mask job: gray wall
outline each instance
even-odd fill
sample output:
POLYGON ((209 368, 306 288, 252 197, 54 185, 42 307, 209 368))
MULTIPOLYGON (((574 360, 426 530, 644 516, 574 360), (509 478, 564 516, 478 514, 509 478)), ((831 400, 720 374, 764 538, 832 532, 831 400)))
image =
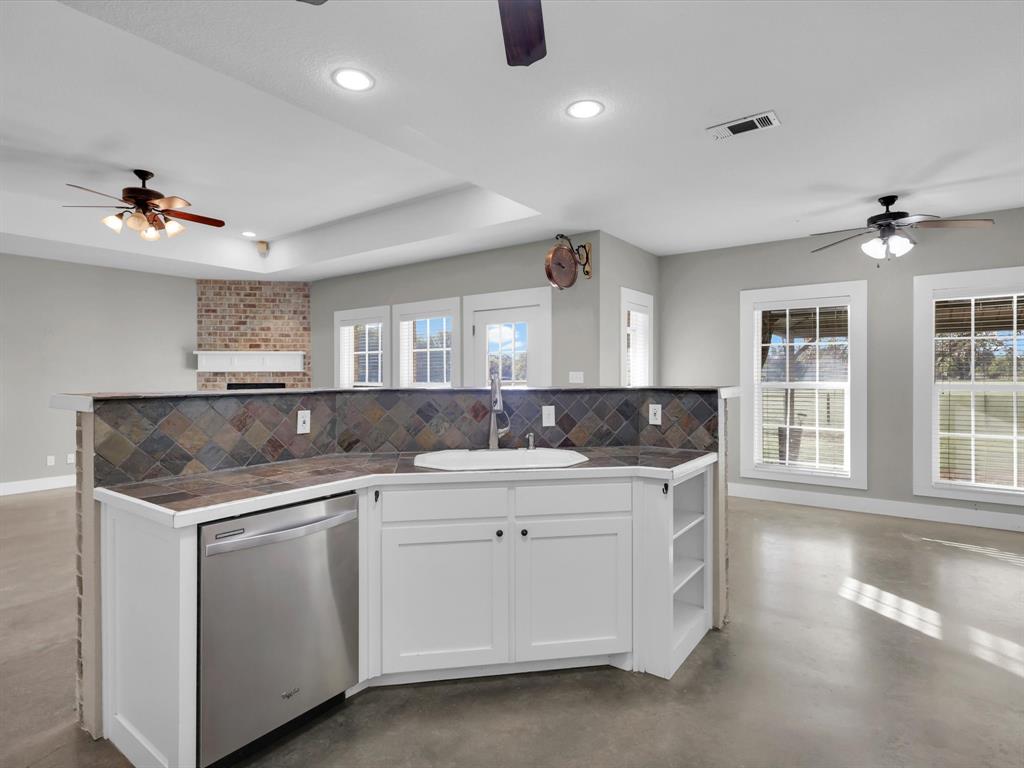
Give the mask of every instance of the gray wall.
MULTIPOLYGON (((315 387, 333 387, 333 315, 335 311, 448 297, 545 286, 544 256, 553 244, 552 239, 537 242, 314 282, 311 287, 311 312, 313 383, 315 387)), ((598 383, 598 328, 600 263, 598 232, 572 235, 573 242, 593 241, 594 279, 586 280, 581 276, 571 289, 553 292, 552 313, 553 330, 552 334, 553 386, 568 386, 568 371, 584 371, 584 386, 598 383)))
POLYGON ((621 341, 621 288, 625 287, 655 296, 654 316, 652 322, 654 357, 652 385, 658 384, 660 348, 658 333, 660 303, 657 299, 659 280, 659 258, 629 243, 602 231, 600 237, 601 270, 599 276, 599 364, 600 368, 599 385, 621 387, 620 345, 621 341))
MULTIPOLYGON (((808 251, 829 241, 825 238, 806 238, 664 257, 661 261, 660 305, 661 337, 667 341, 660 349, 662 380, 666 385, 687 381, 739 382, 739 291, 745 289, 864 279, 868 281, 868 485, 867 492, 739 478, 739 418, 731 419, 729 437, 734 458, 730 465, 730 480, 759 485, 904 501, 964 507, 965 502, 915 497, 912 493, 912 284, 914 275, 1022 265, 1024 261, 1024 208, 979 215, 995 218, 996 226, 986 230, 917 230, 914 235, 919 244, 908 256, 878 265, 861 253, 856 240, 815 255, 808 251)), ((1007 512, 1011 506, 978 504, 976 507, 1007 512)), ((738 408, 742 419, 745 403, 738 408)))
POLYGON ((0 482, 72 474, 75 468, 66 464, 66 454, 75 451, 74 414, 49 408, 49 395, 58 392, 177 390, 195 390, 194 347, 196 336, 196 286, 194 280, 0 254, 0 482), (56 456, 56 466, 46 467, 46 455, 56 456))

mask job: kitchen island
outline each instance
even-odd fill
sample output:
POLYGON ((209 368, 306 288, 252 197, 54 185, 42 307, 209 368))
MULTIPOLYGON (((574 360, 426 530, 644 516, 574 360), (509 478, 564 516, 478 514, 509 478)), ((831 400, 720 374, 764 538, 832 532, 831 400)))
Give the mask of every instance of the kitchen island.
POLYGON ((102 507, 102 607, 104 731, 136 765, 192 766, 197 763, 197 680, 199 664, 200 525, 348 493, 358 497, 359 533, 358 681, 346 691, 349 696, 369 686, 605 664, 669 678, 712 625, 713 471, 718 452, 632 446, 577 448, 588 460, 571 468, 445 472, 415 467, 415 454, 338 454, 98 488, 93 494, 102 507))

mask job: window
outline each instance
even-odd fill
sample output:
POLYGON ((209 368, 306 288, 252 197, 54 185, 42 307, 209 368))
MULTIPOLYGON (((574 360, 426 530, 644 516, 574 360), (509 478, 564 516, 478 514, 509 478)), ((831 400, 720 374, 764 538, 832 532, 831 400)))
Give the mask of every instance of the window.
POLYGON ((653 378, 653 355, 652 324, 654 299, 651 295, 623 287, 621 293, 622 348, 620 353, 621 365, 621 385, 627 387, 640 387, 651 386, 653 378))
POLYGON ((551 288, 545 287, 472 295, 463 298, 465 369, 464 382, 466 386, 488 386, 491 375, 497 373, 505 387, 539 387, 551 385, 551 288))
POLYGON ((1024 267, 918 277, 915 282, 915 494, 1021 503, 1024 492, 1024 267))
POLYGON ((749 477, 786 480, 852 487, 866 487, 865 414, 866 381, 864 359, 866 284, 859 282, 741 292, 742 331, 741 336, 744 409, 742 475, 749 477))
POLYGON ((523 386, 527 385, 528 359, 528 322, 507 322, 486 325, 487 360, 488 378, 490 379, 497 375, 503 384, 511 386, 523 386))
POLYGON ((335 312, 335 385, 340 388, 381 387, 390 385, 385 346, 388 331, 389 307, 384 306, 335 312))
POLYGON ((459 355, 454 336, 458 321, 458 298, 428 302, 418 302, 414 304, 397 305, 393 307, 397 328, 397 367, 400 387, 452 387, 457 381, 459 355))

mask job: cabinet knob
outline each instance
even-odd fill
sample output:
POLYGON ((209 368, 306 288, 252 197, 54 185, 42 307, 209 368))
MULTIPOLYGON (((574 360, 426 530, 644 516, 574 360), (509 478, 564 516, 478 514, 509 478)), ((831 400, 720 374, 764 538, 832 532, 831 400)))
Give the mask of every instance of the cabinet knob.
POLYGON ((524 529, 521 530, 521 536, 526 537, 528 534, 528 530, 524 528, 524 529))
POLYGON ((503 536, 503 530, 500 529, 496 531, 496 535, 499 539, 500 538, 503 536))

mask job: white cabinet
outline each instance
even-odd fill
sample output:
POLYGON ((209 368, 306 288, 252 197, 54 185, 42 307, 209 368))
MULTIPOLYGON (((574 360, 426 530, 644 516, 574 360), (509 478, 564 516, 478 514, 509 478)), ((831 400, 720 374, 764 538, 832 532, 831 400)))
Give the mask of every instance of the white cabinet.
POLYGON ((526 661, 628 652, 632 646, 632 570, 631 517, 623 516, 583 519, 517 521, 514 539, 515 551, 516 661, 526 661))
POLYGON ((482 665, 509 661, 509 550, 513 544, 505 520, 482 523, 445 523, 383 528, 381 538, 382 672, 387 673, 482 665))

